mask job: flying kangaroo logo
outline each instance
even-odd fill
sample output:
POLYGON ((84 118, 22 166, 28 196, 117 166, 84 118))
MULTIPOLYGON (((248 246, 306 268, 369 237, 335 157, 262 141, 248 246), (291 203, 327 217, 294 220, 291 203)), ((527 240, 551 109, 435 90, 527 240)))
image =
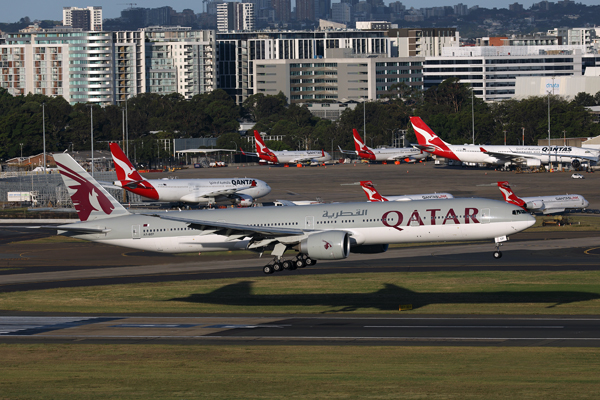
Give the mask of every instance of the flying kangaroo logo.
POLYGON ((68 185, 68 188, 75 191, 71 196, 72 201, 81 221, 87 221, 91 213, 95 211, 101 211, 108 215, 110 215, 114 209, 114 207, 109 199, 91 183, 69 168, 57 162, 57 164, 61 170, 60 172, 68 178, 78 184, 68 185))
POLYGON ((524 207, 525 203, 522 199, 518 198, 510 188, 507 183, 503 182, 499 182, 499 188, 502 193, 504 197, 506 202, 523 207, 524 207))
POLYGON ((114 161, 123 172, 125 175, 123 180, 138 180, 133 177, 133 176, 137 171, 131 167, 128 163, 122 160, 115 156, 113 161, 114 161))
POLYGON ((324 244, 324 249, 326 250, 332 247, 332 245, 328 242, 324 240, 322 241, 326 244, 324 244))
POLYGON ((379 194, 373 187, 371 182, 370 181, 363 184, 363 189, 367 195, 370 202, 376 202, 387 201, 387 199, 380 195, 379 194))

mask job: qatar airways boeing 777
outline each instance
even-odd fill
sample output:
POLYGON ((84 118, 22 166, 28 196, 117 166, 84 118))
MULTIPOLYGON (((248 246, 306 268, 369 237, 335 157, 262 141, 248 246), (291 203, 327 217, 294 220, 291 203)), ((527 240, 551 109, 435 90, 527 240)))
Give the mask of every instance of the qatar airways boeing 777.
POLYGON ((263 267, 263 272, 270 274, 276 271, 312 265, 318 260, 335 260, 347 258, 350 253, 376 253, 386 251, 389 244, 396 243, 494 239, 496 244, 495 258, 501 257, 500 244, 507 240, 507 236, 525 230, 536 222, 530 214, 519 207, 496 200, 469 198, 404 202, 342 203, 289 207, 261 207, 134 214, 125 209, 68 154, 58 153, 54 158, 81 222, 50 227, 44 226, 38 228, 57 229, 58 233, 86 240, 136 249, 172 253, 197 252, 247 249, 259 252, 270 251, 274 261, 263 267), (299 251, 293 260, 285 260, 283 256, 287 249, 299 251))

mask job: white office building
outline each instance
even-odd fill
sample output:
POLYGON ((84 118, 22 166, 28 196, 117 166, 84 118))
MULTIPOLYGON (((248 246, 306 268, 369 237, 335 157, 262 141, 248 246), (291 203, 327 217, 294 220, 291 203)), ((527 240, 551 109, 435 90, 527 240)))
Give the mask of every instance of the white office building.
POLYGON ((217 4, 217 29, 219 32, 238 31, 250 31, 254 30, 255 17, 254 16, 254 3, 245 3, 229 2, 227 3, 223 3, 217 4))
POLYGON ((63 26, 68 26, 74 28, 79 28, 85 31, 102 31, 103 29, 102 7, 91 6, 86 8, 70 7, 63 7, 63 26))

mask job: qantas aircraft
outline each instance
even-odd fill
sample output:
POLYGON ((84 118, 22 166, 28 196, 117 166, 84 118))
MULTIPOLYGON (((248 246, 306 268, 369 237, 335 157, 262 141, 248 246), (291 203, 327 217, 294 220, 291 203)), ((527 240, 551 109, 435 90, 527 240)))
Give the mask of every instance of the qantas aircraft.
POLYGON ((37 228, 57 229, 58 233, 96 242, 149 251, 176 253, 247 249, 259 252, 270 251, 274 260, 262 268, 265 274, 312 265, 318 260, 335 260, 347 258, 350 253, 376 253, 386 251, 390 243, 494 239, 496 244, 495 258, 502 257, 499 247, 508 235, 522 231, 534 224, 535 219, 519 207, 495 200, 471 198, 406 202, 344 203, 288 207, 268 207, 234 208, 215 210, 197 210, 135 214, 129 212, 118 202, 67 153, 59 153, 54 158, 81 222, 56 226, 42 226, 37 228), (296 258, 284 260, 284 252, 289 249, 298 251, 296 258))
POLYGON ((420 148, 437 156, 463 162, 478 163, 484 163, 496 165, 504 165, 513 163, 524 164, 531 166, 538 166, 552 162, 570 163, 575 168, 579 168, 582 160, 586 160, 598 162, 599 154, 598 150, 566 146, 519 146, 497 145, 452 145, 445 142, 441 139, 424 123, 420 117, 411 117, 410 119, 419 143, 420 148))
POLYGON ((373 181, 360 181, 360 184, 364 191, 367 197, 369 202, 399 201, 425 200, 440 199, 449 199, 454 198, 452 194, 446 193, 439 193, 425 194, 409 195, 383 196, 376 190, 372 182, 373 181))
POLYGON ((259 157, 262 160, 273 163, 289 164, 292 163, 314 162, 321 163, 332 160, 331 156, 328 152, 314 150, 300 151, 273 151, 267 147, 258 131, 254 130, 254 134, 257 152, 258 153, 245 153, 242 149, 242 153, 259 157))
POLYGON ((530 212, 540 212, 544 214, 548 214, 564 212, 567 209, 583 209, 588 207, 589 203, 583 196, 575 194, 570 194, 550 196, 526 197, 519 198, 514 193, 510 187, 508 182, 505 181, 497 183, 500 190, 501 191, 506 202, 512 204, 516 205, 530 212))
POLYGON ((178 202, 200 204, 212 204, 218 201, 229 201, 244 206, 250 206, 256 198, 263 197, 270 193, 271 189, 264 181, 250 178, 195 179, 161 179, 149 180, 142 177, 130 162, 117 143, 111 143, 110 147, 117 175, 117 181, 113 185, 150 199, 168 202, 178 202))
POLYGON ((398 161, 403 160, 406 162, 412 162, 424 159, 429 155, 422 150, 414 148, 382 148, 374 149, 365 145, 356 129, 353 129, 353 134, 355 146, 355 152, 340 150, 344 153, 355 154, 364 159, 375 161, 380 161, 384 162, 389 161, 398 161))

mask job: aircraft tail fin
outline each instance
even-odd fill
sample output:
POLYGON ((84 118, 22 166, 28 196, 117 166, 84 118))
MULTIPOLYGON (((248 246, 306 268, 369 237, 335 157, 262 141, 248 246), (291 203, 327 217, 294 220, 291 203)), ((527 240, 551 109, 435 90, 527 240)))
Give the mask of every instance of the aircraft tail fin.
POLYGON ((500 182, 496 182, 506 202, 523 208, 525 209, 525 205, 526 203, 515 194, 510 187, 509 183, 505 181, 500 182))
POLYGON ((385 197, 381 196, 378 191, 374 188, 372 181, 360 181, 360 184, 364 191, 367 197, 369 202, 379 202, 388 201, 385 197))
POLYGON ((445 142, 435 134, 431 128, 419 117, 410 117, 410 120, 418 140, 419 145, 426 146, 433 146, 439 149, 444 150, 448 150, 448 143, 445 142))
POLYGON ((141 181, 145 180, 137 171, 120 147, 117 143, 110 143, 110 148, 114 163, 117 175, 117 179, 122 182, 133 181, 141 181))
POLYGON ((130 213, 113 197, 88 173, 68 154, 64 153, 58 153, 53 155, 71 199, 81 221, 85 221, 105 218, 128 214, 130 213))
POLYGON ((258 131, 254 129, 254 134, 257 152, 258 157, 264 160, 276 163, 278 162, 277 156, 267 147, 258 131))
POLYGON ((355 148, 357 152, 360 152, 368 150, 368 148, 364 143, 357 130, 353 128, 353 135, 355 144, 355 148))

